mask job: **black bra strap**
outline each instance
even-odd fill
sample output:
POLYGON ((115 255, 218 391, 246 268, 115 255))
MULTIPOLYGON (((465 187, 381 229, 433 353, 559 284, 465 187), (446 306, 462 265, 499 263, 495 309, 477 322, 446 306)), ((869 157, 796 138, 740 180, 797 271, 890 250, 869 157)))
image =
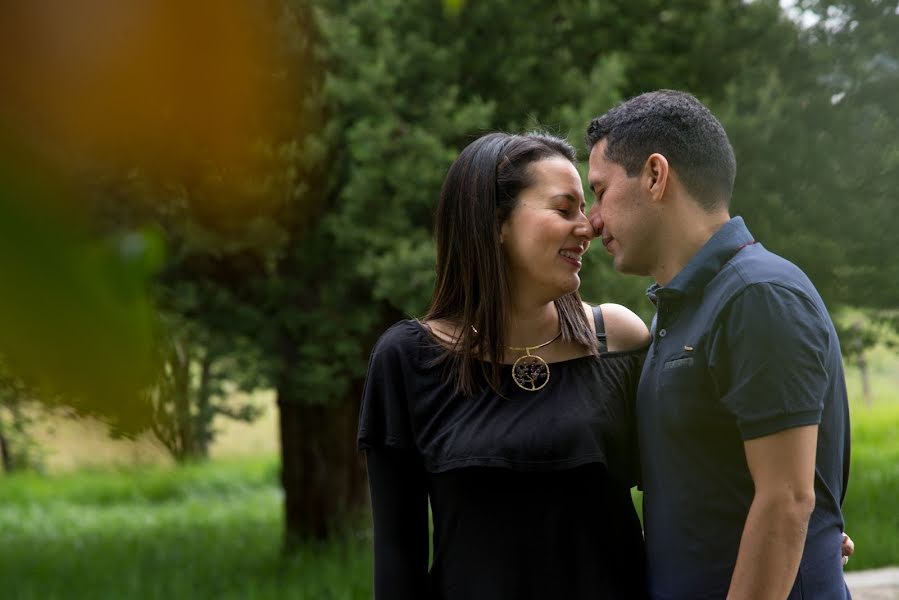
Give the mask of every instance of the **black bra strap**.
POLYGON ((601 352, 607 352, 608 348, 602 312, 599 306, 594 306, 592 309, 594 317, 596 333, 597 335, 599 350, 601 352))

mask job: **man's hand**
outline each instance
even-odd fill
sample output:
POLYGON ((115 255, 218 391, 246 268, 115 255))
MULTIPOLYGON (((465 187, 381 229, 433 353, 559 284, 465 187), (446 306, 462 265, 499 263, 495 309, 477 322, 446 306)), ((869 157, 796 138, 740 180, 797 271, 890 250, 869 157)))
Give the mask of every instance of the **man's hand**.
POLYGON ((846 565, 850 556, 854 553, 855 548, 854 543, 847 533, 843 533, 843 539, 841 548, 842 560, 842 564, 846 565))

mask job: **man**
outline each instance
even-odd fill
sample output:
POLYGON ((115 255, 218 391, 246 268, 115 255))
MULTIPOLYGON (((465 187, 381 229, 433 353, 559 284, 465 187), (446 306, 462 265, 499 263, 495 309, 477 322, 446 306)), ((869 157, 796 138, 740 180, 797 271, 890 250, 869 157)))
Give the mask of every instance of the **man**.
POLYGON ((849 413, 839 343, 830 317, 816 289, 799 268, 756 243, 741 217, 730 218, 729 205, 737 165, 724 128, 706 107, 688 93, 664 90, 635 97, 594 120, 588 128, 589 184, 596 198, 589 217, 619 272, 653 276, 656 282, 647 293, 658 309, 651 328, 652 341, 641 378, 637 403, 650 595, 654 598, 698 600, 708 598, 752 599, 849 598, 841 567, 842 513, 849 466, 849 413))

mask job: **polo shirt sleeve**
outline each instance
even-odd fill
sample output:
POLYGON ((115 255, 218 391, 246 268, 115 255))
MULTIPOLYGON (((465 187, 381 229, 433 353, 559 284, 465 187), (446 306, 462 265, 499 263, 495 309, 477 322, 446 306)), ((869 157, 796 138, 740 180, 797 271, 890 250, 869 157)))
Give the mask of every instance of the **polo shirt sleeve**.
POLYGON ((732 300, 713 331, 710 367, 717 383, 721 404, 734 415, 743 440, 769 435, 790 428, 820 423, 829 376, 825 367, 830 338, 829 317, 823 316, 810 299, 795 291, 774 283, 757 283, 749 286, 732 300))

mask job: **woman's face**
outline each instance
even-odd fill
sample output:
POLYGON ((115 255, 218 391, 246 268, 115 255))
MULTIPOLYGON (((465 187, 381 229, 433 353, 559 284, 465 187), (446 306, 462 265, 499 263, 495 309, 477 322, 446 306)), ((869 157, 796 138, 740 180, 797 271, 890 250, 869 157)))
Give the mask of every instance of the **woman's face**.
POLYGON ((501 227, 501 239, 508 263, 513 294, 520 300, 526 298, 540 302, 549 302, 578 289, 582 255, 587 249, 594 232, 585 214, 586 208, 582 183, 577 171, 569 161, 561 157, 551 157, 529 165, 534 184, 520 192, 517 204, 501 227))

